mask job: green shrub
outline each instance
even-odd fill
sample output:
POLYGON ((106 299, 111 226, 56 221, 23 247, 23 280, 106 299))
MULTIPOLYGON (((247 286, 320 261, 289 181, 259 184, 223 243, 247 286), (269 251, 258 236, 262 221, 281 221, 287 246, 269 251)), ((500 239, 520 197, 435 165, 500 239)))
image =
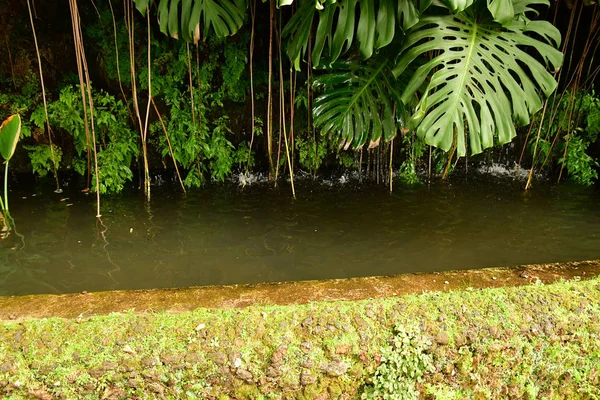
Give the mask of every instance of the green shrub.
POLYGON ((371 384, 366 386, 361 398, 365 400, 369 399, 400 400, 410 400, 419 398, 419 393, 415 384, 423 381, 425 375, 434 371, 433 358, 427 351, 432 343, 423 335, 417 327, 407 327, 396 323, 394 330, 394 336, 390 344, 381 349, 381 363, 377 368, 371 384))

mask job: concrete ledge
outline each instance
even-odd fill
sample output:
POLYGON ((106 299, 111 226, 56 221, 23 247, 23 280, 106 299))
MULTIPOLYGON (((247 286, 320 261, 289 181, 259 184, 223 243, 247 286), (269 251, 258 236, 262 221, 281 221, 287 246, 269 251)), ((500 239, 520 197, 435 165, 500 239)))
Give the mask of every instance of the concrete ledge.
POLYGON ((238 308, 254 305, 277 305, 300 304, 317 301, 354 300, 389 297, 415 293, 513 286, 525 285, 539 280, 544 283, 550 283, 561 279, 588 278, 600 275, 600 260, 576 262, 526 265, 507 268, 493 268, 432 273, 407 274, 387 277, 373 277, 244 285, 195 287, 176 289, 128 290, 76 294, 12 296, 0 297, 0 321, 56 317, 72 318, 106 314, 133 309, 137 312, 182 312, 201 308, 238 308))

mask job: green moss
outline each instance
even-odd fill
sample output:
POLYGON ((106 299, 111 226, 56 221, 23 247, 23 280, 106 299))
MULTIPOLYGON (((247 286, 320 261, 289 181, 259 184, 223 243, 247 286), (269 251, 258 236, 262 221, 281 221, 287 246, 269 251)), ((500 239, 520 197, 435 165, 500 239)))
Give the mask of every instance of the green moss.
POLYGON ((505 397, 528 398, 593 398, 600 394, 600 350, 596 344, 600 333, 600 278, 587 281, 559 282, 555 284, 407 296, 363 301, 323 302, 292 306, 255 306, 242 309, 202 309, 178 314, 160 313, 119 313, 82 319, 53 318, 0 324, 0 396, 17 399, 46 394, 66 398, 119 398, 140 397, 268 399, 288 398, 311 399, 320 396, 332 398, 372 393, 377 384, 384 388, 387 378, 399 377, 417 393, 443 399, 505 397), (399 366, 410 361, 405 373, 399 366))

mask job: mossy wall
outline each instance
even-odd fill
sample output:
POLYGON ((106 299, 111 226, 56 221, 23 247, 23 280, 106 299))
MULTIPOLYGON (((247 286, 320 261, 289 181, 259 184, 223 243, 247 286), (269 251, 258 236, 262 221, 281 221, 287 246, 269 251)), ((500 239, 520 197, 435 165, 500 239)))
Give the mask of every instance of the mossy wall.
POLYGON ((204 309, 176 314, 131 312, 73 319, 56 318, 2 323, 0 327, 0 395, 9 398, 156 398, 257 399, 410 398, 598 398, 600 394, 600 278, 585 281, 558 282, 554 284, 404 296, 377 300, 323 302, 292 306, 254 306, 243 309, 204 309))

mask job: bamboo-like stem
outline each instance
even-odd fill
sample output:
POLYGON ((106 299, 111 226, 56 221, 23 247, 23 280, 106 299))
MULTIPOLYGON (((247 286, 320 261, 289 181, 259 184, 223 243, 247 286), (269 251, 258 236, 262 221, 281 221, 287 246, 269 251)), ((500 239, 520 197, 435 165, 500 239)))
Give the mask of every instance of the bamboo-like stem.
POLYGON ((359 162, 359 167, 358 171, 359 177, 359 183, 362 183, 362 163, 364 150, 362 147, 358 150, 360 151, 359 162))
MULTIPOLYGON (((75 51, 79 82, 80 92, 83 106, 84 122, 86 137, 87 168, 87 185, 85 191, 90 190, 91 158, 92 158, 91 154, 90 131, 87 105, 86 101, 84 76, 81 53, 81 49, 78 40, 78 31, 77 27, 78 21, 72 9, 71 10, 71 15, 73 34, 75 51)), ((71 0, 69 0, 70 4, 70 8, 72 7, 71 0)))
POLYGON ((275 12, 274 9, 275 6, 274 1, 270 1, 269 26, 269 55, 268 78, 267 112, 267 150, 269 161, 269 165, 270 171, 269 176, 272 177, 274 170, 272 155, 272 81, 273 73, 272 69, 273 57, 273 29, 275 12))
POLYGON ((393 151, 394 139, 396 138, 392 138, 390 146, 389 166, 389 190, 391 194, 393 191, 393 151))
POLYGON ((5 39, 7 50, 8 55, 12 81, 14 89, 16 90, 17 88, 14 71, 14 67, 12 58, 12 54, 10 48, 10 44, 8 38, 8 34, 9 33, 5 32, 5 39))
POLYGON ((140 136, 144 161, 144 191, 148 200, 150 200, 149 183, 149 178, 147 182, 145 177, 149 177, 147 157, 147 150, 145 145, 144 132, 144 125, 142 122, 139 106, 137 88, 135 66, 135 47, 134 49, 135 42, 134 29, 133 0, 126 0, 126 15, 129 45, 130 70, 133 102, 135 115, 137 120, 140 136))
POLYGON ((197 80, 199 97, 197 106, 198 110, 198 128, 201 133, 203 125, 202 114, 202 97, 201 99, 202 91, 201 85, 200 64, 200 54, 199 45, 200 44, 196 43, 196 58, 197 80))
MULTIPOLYGON (((280 91, 281 122, 280 129, 283 127, 283 133, 284 137, 285 147, 287 162, 289 169, 291 186, 292 194, 294 199, 296 198, 294 182, 294 178, 293 169, 288 142, 288 138, 286 126, 285 105, 285 101, 283 77, 283 70, 281 44, 281 13, 280 13, 278 37, 279 59, 279 69, 280 91)), ((278 156, 277 169, 279 166, 279 154, 278 156)), ((281 137, 279 143, 279 149, 281 146, 281 137)), ((275 182, 277 182, 277 174, 276 176, 275 182)), ((293 108, 293 105, 290 106, 293 108)))
POLYGON ((153 98, 150 99, 154 107, 154 109, 158 117, 163 129, 168 145, 170 153, 178 178, 179 182, 184 193, 187 193, 181 177, 176 160, 174 154, 166 126, 158 109, 153 98))
POLYGON ((448 157, 448 159, 444 172, 442 176, 442 180, 446 180, 449 173, 450 167, 452 163, 452 160, 456 151, 456 145, 453 145, 453 146, 450 153, 448 157))
POLYGON ((31 5, 31 1, 27 0, 29 14, 34 40, 39 69, 40 79, 45 116, 51 153, 51 157, 54 171, 54 175, 56 183, 56 193, 61 193, 58 175, 53 143, 52 138, 52 132, 50 124, 49 119, 46 95, 44 81, 42 65, 41 60, 35 27, 33 17, 31 5))
POLYGON ((429 146, 429 150, 428 165, 428 179, 429 183, 431 182, 432 172, 432 146, 429 146))
MULTIPOLYGON (((531 186, 532 179, 535 167, 535 163, 537 152, 538 145, 542 129, 543 124, 541 123, 540 123, 537 134, 536 142, 534 148, 533 159, 531 168, 529 172, 527 182, 524 190, 528 190, 531 186)), ((546 112, 548 103, 548 99, 547 98, 544 104, 542 115, 542 120, 543 122, 546 112)))
POLYGON ((291 153, 291 157, 292 169, 294 169, 295 154, 294 135, 295 108, 295 101, 296 79, 296 75, 293 68, 291 66, 290 71, 290 137, 291 153))
POLYGON ((148 161, 147 146, 148 126, 149 122, 150 106, 152 99, 152 94, 151 51, 151 37, 150 14, 149 6, 146 11, 147 19, 147 39, 148 45, 147 49, 148 87, 148 97, 142 141, 142 145, 144 156, 145 190, 149 202, 151 197, 150 184, 149 168, 148 161))
POLYGON ((278 177, 280 162, 281 152, 281 148, 282 130, 286 123, 284 115, 285 100, 284 87, 283 76, 281 42, 281 11, 280 9, 277 27, 276 37, 277 41, 279 65, 279 132, 278 145, 277 160, 276 164, 274 184, 277 186, 278 177))
POLYGON ((73 26, 76 53, 79 59, 78 66, 78 71, 80 75, 80 83, 85 79, 85 86, 87 90, 87 105, 86 103, 85 94, 82 98, 84 110, 89 106, 89 112, 91 128, 93 152, 95 169, 96 190, 97 218, 101 218, 100 207, 100 197, 99 176, 94 119, 93 107, 93 100, 91 90, 91 84, 82 36, 81 23, 77 4, 77 0, 70 0, 69 2, 73 26))
MULTIPOLYGON (((316 179, 317 169, 318 169, 317 160, 318 153, 317 146, 316 131, 317 130, 313 129, 311 117, 312 117, 312 88, 311 83, 312 61, 312 35, 309 35, 308 41, 307 60, 307 118, 308 136, 310 137, 312 132, 313 142, 313 151, 314 155, 313 164, 313 179, 316 179)), ((362 159, 362 151, 361 153, 361 161, 362 159)))
POLYGON ((116 64, 118 81, 121 93, 126 104, 128 103, 125 93, 123 88, 121 75, 120 70, 119 51, 117 37, 117 28, 115 16, 111 0, 108 0, 112 18, 115 48, 116 64))
POLYGON ((188 41, 186 44, 187 55, 188 67, 189 80, 190 96, 191 103, 192 117, 192 122, 195 126, 196 125, 195 116, 194 95, 193 84, 193 79, 191 63, 190 49, 190 45, 188 41))
MULTIPOLYGON (((254 46, 255 28, 255 24, 256 0, 249 4, 251 17, 251 34, 250 38, 249 61, 250 84, 251 98, 251 138, 246 165, 246 174, 248 173, 253 144, 255 136, 255 102, 254 93, 253 66, 254 46)), ((244 184, 246 179, 244 175, 244 184)))

